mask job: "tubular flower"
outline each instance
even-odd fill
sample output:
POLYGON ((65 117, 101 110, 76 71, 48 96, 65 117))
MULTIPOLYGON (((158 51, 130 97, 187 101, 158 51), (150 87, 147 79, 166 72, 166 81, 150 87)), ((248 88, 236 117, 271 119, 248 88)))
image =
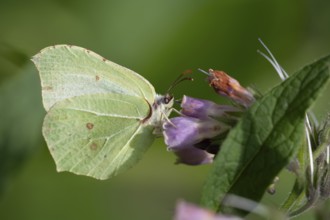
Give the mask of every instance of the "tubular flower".
POLYGON ((234 216, 230 216, 212 212, 212 211, 184 201, 180 201, 177 203, 176 210, 174 220, 225 220, 242 220, 241 218, 234 216))
POLYGON ((213 162, 214 155, 207 152, 207 151, 197 148, 193 146, 184 146, 179 149, 174 150, 174 152, 178 157, 177 161, 176 162, 177 164, 181 163, 189 165, 195 165, 208 164, 213 162))
POLYGON ((209 72, 210 76, 208 78, 209 83, 217 93, 223 96, 227 97, 231 99, 235 102, 247 108, 248 107, 255 101, 255 99, 253 95, 250 91, 245 88, 241 86, 239 82, 225 73, 226 72, 210 69, 209 68, 209 72))
POLYGON ((162 127, 166 145, 168 150, 173 152, 178 156, 177 163, 182 163, 190 165, 195 165, 212 163, 214 157, 219 151, 224 140, 229 132, 229 129, 233 127, 238 121, 245 109, 249 107, 255 100, 254 96, 251 92, 240 85, 238 81, 229 76, 225 72, 209 69, 208 78, 209 83, 218 94, 228 97, 239 105, 237 107, 225 105, 219 105, 211 101, 184 96, 181 103, 181 110, 182 116, 171 118, 164 122, 162 127))
POLYGON ((185 116, 176 117, 172 118, 168 121, 163 124, 163 131, 165 142, 169 149, 179 149, 183 146, 193 145, 205 139, 214 137, 222 132, 225 128, 221 123, 213 119, 209 118, 203 120, 196 118, 185 116))
POLYGON ((226 111, 227 112, 237 112, 241 111, 239 109, 232 106, 224 105, 219 105, 211 101, 201 99, 193 98, 188 96, 184 96, 181 105, 182 109, 181 111, 184 115, 197 118, 204 119, 208 118, 209 117, 213 117, 218 118, 227 115, 226 111))
POLYGON ((228 127, 221 123, 211 118, 201 119, 185 116, 172 118, 168 121, 163 124, 163 132, 165 140, 166 145, 168 146, 168 150, 174 152, 178 157, 177 163, 183 163, 189 165, 197 165, 211 163, 213 160, 213 155, 202 149, 200 149, 194 146, 195 145, 203 141, 203 140, 212 138, 218 135, 224 131, 228 129, 228 127))

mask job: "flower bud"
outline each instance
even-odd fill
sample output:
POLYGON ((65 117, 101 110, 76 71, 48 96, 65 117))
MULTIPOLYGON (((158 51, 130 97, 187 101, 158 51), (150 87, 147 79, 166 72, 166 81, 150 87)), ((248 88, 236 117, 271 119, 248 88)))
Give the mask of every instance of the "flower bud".
POLYGON ((250 91, 245 88, 241 86, 239 82, 225 73, 226 72, 215 70, 209 69, 210 76, 208 78, 209 83, 217 93, 221 95, 229 98, 235 102, 245 107, 249 107, 255 100, 254 96, 253 95, 250 91))

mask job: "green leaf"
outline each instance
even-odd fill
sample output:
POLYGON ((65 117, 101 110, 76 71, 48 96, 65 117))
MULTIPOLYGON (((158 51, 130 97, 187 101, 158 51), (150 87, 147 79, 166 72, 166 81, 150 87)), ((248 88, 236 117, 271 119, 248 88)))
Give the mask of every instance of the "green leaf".
POLYGON ((208 208, 219 211, 223 209, 223 203, 226 194, 235 194, 252 200, 259 201, 267 188, 272 182, 275 177, 288 163, 296 153, 301 144, 304 139, 304 120, 306 111, 315 100, 317 96, 325 85, 329 78, 328 65, 330 55, 312 64, 307 66, 273 89, 262 98, 255 103, 246 113, 238 124, 229 134, 216 158, 203 189, 201 203, 208 208))

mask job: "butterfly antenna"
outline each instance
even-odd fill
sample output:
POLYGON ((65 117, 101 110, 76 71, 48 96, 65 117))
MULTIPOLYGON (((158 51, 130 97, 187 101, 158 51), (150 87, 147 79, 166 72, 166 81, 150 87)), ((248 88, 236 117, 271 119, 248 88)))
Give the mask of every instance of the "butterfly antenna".
POLYGON ((170 91, 176 86, 180 83, 187 80, 189 81, 193 81, 193 78, 189 77, 186 77, 184 76, 191 73, 191 71, 186 71, 182 73, 176 78, 168 89, 166 93, 169 94, 170 91))

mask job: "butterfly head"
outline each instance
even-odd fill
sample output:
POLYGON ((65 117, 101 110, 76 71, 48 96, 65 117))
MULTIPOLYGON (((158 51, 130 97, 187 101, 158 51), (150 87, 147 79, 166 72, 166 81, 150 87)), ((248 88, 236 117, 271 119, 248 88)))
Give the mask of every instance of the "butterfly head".
POLYGON ((168 93, 164 95, 157 95, 156 99, 152 107, 154 112, 157 111, 159 111, 165 113, 169 111, 169 109, 171 109, 174 103, 174 96, 168 93))
POLYGON ((173 95, 172 95, 168 93, 163 96, 162 97, 160 101, 161 101, 161 104, 165 105, 163 106, 168 106, 172 107, 174 103, 174 99, 173 95))

